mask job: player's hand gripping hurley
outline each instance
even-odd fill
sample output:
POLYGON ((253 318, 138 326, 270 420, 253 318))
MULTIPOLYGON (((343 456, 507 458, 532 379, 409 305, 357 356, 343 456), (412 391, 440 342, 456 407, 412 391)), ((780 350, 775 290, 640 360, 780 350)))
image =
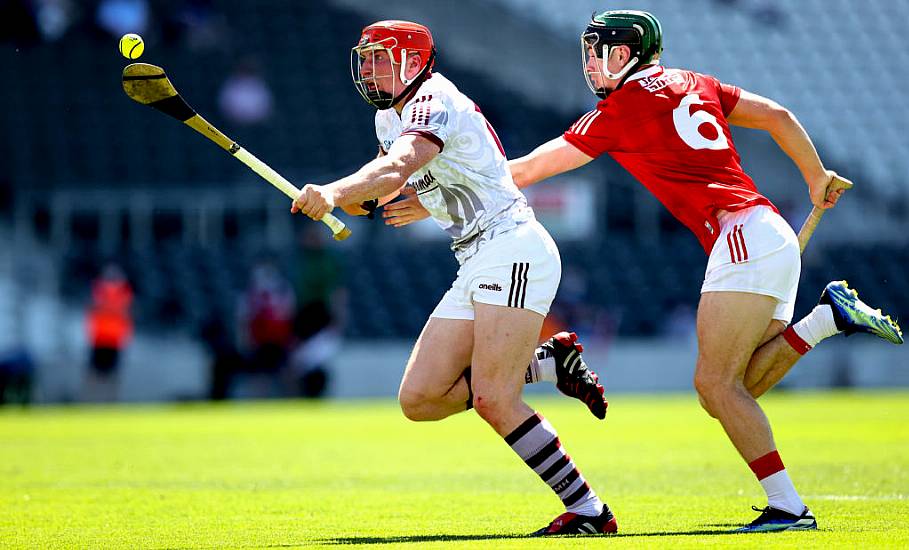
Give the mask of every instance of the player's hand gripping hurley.
MULTIPOLYGON (((169 80, 161 67, 143 63, 133 63, 124 68, 122 79, 123 89, 130 98, 142 104, 150 106, 183 122, 227 151, 293 200, 299 196, 300 190, 274 170, 226 136, 195 112, 179 94, 169 80)), ((328 212, 320 219, 331 229, 335 240, 343 240, 350 236, 350 230, 338 219, 328 212)))
MULTIPOLYGON (((806 247, 820 220, 826 211, 825 209, 814 206, 802 226, 798 233, 798 239, 801 253, 806 247)), ((826 189, 825 198, 832 192, 851 189, 853 186, 853 182, 840 176, 832 171, 832 178, 826 189)))

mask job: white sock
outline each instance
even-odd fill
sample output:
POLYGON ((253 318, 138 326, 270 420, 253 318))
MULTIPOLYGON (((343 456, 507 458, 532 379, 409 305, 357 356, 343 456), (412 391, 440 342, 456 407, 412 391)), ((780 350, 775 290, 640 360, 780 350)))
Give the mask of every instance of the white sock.
POLYGON ((545 381, 556 383, 557 381, 555 364, 555 360, 546 350, 538 348, 532 358, 525 376, 525 383, 529 384, 545 381))
POLYGON ((769 506, 797 515, 801 515, 804 510, 805 506, 802 500, 798 494, 786 470, 784 469, 759 480, 767 495, 769 506))
POLYGON ((604 504, 592 490, 579 501, 579 502, 572 506, 566 507, 566 511, 574 513, 583 516, 591 516, 596 517, 603 513, 604 504))
POLYGON ((793 325, 793 329, 799 337, 812 347, 816 346, 820 342, 828 337, 835 335, 839 333, 834 320, 831 306, 825 304, 817 306, 804 318, 793 325))

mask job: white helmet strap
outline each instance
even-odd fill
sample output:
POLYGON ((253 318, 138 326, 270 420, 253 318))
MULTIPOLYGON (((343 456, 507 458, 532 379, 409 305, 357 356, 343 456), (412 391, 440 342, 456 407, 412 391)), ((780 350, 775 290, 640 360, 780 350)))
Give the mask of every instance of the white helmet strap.
POLYGON ((602 59, 602 71, 603 75, 610 79, 614 80, 623 78, 638 62, 640 58, 636 57, 632 58, 618 73, 611 73, 607 67, 608 63, 608 60, 615 48, 620 46, 610 46, 607 52, 602 59))
POLYGON ((399 73, 400 79, 405 86, 409 85, 415 79, 410 79, 406 77, 406 72, 407 50, 403 48, 401 50, 401 56, 400 69, 399 73))

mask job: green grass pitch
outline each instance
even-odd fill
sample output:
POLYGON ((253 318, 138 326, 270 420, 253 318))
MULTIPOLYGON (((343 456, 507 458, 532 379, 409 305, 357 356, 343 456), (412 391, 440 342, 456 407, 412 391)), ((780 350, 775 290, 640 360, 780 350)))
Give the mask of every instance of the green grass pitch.
POLYGON ((595 421, 578 402, 557 396, 535 397, 529 401, 556 426, 566 448, 596 490, 616 511, 621 534, 608 538, 526 539, 521 536, 544 525, 562 510, 556 497, 473 412, 435 423, 409 423, 391 400, 365 401, 289 402, 0 409, 0 548, 281 548, 350 545, 377 548, 532 548, 643 547, 854 548, 909 547, 909 392, 865 392, 857 393, 775 393, 761 400, 774 426, 782 457, 802 494, 819 519, 819 532, 731 535, 725 532, 756 517, 748 506, 765 503, 758 483, 727 441, 719 425, 701 411, 693 395, 614 395, 606 422, 595 421))

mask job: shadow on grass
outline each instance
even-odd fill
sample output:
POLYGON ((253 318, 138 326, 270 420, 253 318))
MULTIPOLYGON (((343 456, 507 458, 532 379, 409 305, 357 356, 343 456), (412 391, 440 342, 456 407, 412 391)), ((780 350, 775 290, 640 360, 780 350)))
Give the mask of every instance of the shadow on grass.
POLYGON ((738 524, 731 524, 719 529, 701 529, 685 531, 658 531, 631 533, 618 533, 614 535, 608 535, 611 537, 645 537, 668 536, 690 536, 713 535, 736 535, 737 533, 732 532, 729 527, 734 527, 738 524))
POLYGON ((315 542, 320 544, 335 545, 368 544, 420 543, 427 542, 468 541, 529 538, 531 535, 509 534, 488 534, 466 535, 440 534, 442 535, 405 535, 378 537, 344 537, 321 539, 315 542))
MULTIPOLYGON (((280 543, 250 546, 238 546, 234 548, 295 548, 314 544, 325 545, 375 545, 438 542, 444 542, 498 540, 536 538, 529 534, 481 534, 471 535, 441 534, 439 535, 399 535, 368 537, 347 537, 327 538, 295 543, 280 543)), ((679 536, 726 535, 737 535, 729 530, 739 524, 710 524, 705 527, 716 527, 712 529, 703 529, 684 531, 659 531, 603 535, 604 538, 679 536)), ((598 536, 586 535, 562 535, 554 538, 590 538, 594 541, 598 536)), ((188 550, 201 548, 196 546, 190 547, 167 547, 161 550, 188 550)), ((200 547, 213 550, 220 547, 200 547)))
MULTIPOLYGON (((404 535, 377 537, 342 537, 321 539, 315 542, 319 544, 334 545, 415 543, 457 541, 512 539, 535 538, 528 534, 495 534, 461 535, 446 534, 444 535, 404 535)), ((715 524, 707 527, 718 527, 718 529, 702 529, 686 531, 661 531, 630 533, 620 533, 603 536, 607 538, 642 537, 673 536, 729 535, 735 535, 728 529, 739 524, 715 524)), ((556 538, 574 538, 589 537, 589 535, 564 535, 556 538)))

